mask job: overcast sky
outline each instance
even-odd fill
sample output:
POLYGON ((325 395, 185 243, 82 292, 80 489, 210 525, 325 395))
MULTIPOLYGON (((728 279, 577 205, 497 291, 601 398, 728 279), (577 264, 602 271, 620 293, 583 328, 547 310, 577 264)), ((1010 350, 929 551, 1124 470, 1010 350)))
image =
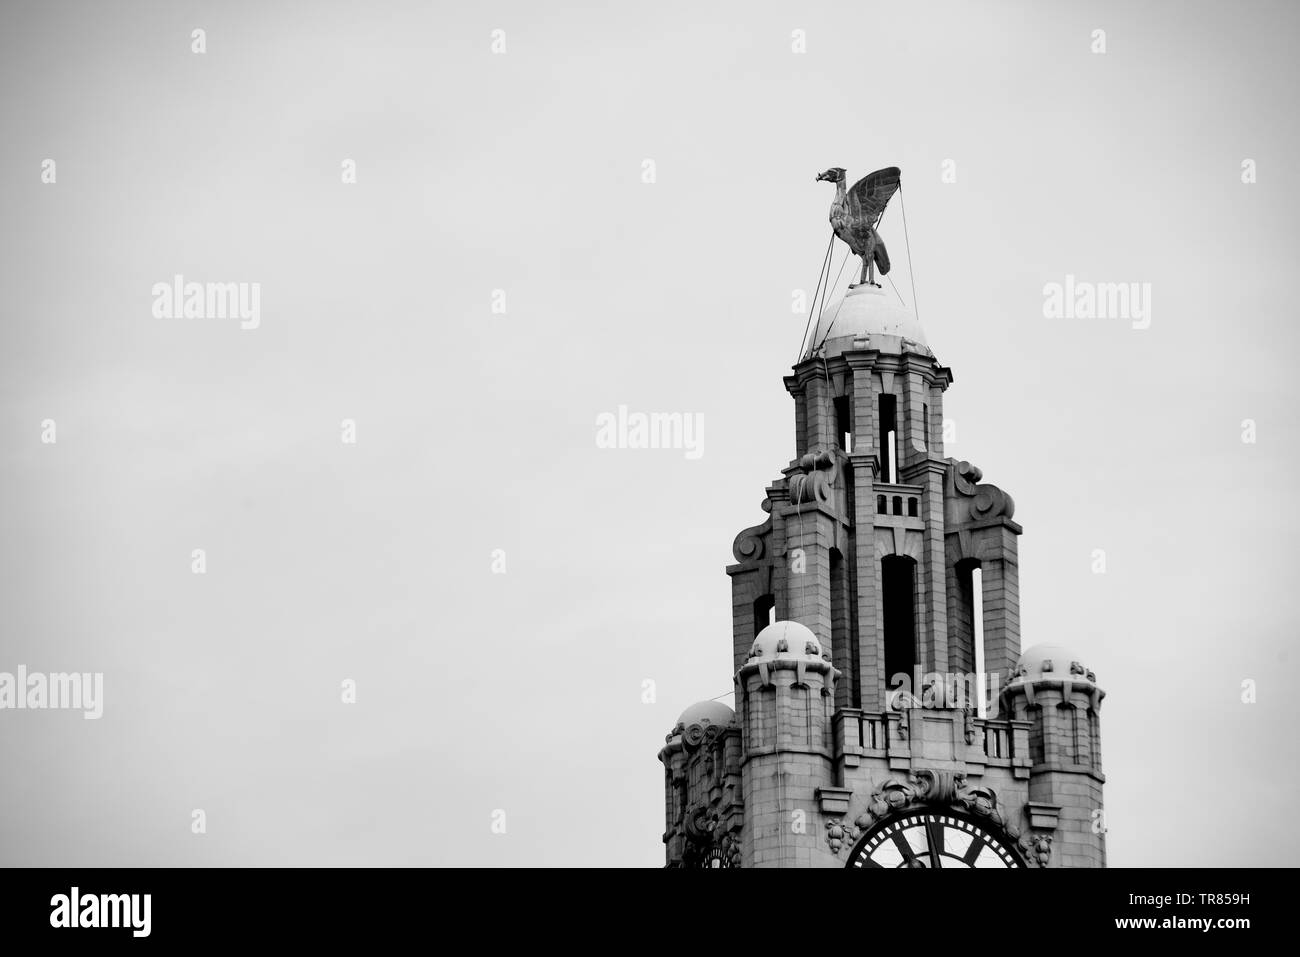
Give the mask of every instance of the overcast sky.
POLYGON ((0 11, 0 610, 0 670, 103 672, 104 718, 57 711, 0 712, 0 863, 69 865, 300 864, 662 865, 663 777, 655 753, 683 707, 731 690, 730 545, 793 455, 793 404, 782 387, 807 317, 791 312, 793 290, 812 290, 827 238, 825 168, 902 167, 910 258, 897 203, 882 223, 899 286, 955 380, 944 405, 958 432, 947 452, 975 463, 1018 503, 1023 642, 1073 647, 1106 688, 1102 733, 1111 865, 1293 864, 1300 845, 1289 819, 1300 772, 1288 691, 1297 621, 1295 311, 1297 10, 1287 3, 873 4, 42 3, 9 3, 0 11), (195 281, 261 283, 261 321, 156 318, 150 289, 178 274, 195 281), (1044 318, 1043 285, 1065 279, 1151 284, 1151 322, 1044 318), (596 417, 618 409, 702 414, 704 451, 598 449, 596 417), (340 420, 356 420, 356 444, 340 441, 340 420), (192 550, 206 550, 207 574, 191 573, 192 550), (1241 703, 1244 679, 1257 680, 1257 704, 1241 703), (190 833, 193 810, 206 811, 207 834, 190 833))

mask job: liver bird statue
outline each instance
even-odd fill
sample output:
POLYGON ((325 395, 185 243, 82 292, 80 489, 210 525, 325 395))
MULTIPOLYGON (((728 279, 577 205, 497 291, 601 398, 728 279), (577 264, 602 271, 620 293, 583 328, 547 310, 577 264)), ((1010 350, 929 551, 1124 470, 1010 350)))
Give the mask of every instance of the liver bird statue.
POLYGON ((851 189, 846 190, 845 168, 833 167, 817 176, 815 180, 833 182, 836 187, 836 196, 831 206, 829 218, 835 234, 848 245, 853 253, 862 258, 862 270, 860 284, 874 283, 875 268, 884 276, 890 271, 890 261, 884 244, 876 230, 888 202, 900 187, 900 169, 893 167, 878 170, 861 179, 851 189))

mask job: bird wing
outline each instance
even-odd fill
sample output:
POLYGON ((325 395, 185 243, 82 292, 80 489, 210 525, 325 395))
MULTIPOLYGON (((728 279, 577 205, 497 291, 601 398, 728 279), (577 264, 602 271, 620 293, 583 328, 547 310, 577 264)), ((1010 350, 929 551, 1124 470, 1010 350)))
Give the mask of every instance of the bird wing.
POLYGON ((865 222, 873 227, 878 223, 888 202, 899 188, 901 182, 899 167, 890 167, 873 172, 854 184, 847 196, 851 219, 865 222))

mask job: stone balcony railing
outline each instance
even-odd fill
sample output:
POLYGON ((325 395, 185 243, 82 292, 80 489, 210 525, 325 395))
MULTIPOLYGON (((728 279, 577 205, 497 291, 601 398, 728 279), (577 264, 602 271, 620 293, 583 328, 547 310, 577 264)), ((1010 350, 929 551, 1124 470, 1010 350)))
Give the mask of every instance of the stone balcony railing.
POLYGON ((873 486, 874 506, 877 524, 889 524, 888 519, 900 519, 906 527, 921 521, 921 507, 923 488, 919 486, 876 482, 873 486))
POLYGON ((966 711, 955 709, 914 708, 902 711, 870 712, 844 707, 835 713, 832 724, 834 760, 843 768, 856 768, 865 759, 883 759, 891 769, 906 770, 922 765, 982 773, 986 766, 1007 768, 1017 778, 1028 778, 1030 763, 1028 739, 1031 722, 974 717, 966 711))

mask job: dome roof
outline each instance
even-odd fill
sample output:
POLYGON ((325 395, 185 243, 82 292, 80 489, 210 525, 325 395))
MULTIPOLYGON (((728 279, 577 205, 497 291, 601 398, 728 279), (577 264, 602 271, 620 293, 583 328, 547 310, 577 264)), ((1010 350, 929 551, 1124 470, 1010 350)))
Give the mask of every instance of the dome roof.
POLYGON ((820 660, 822 653, 821 643, 810 629, 800 623, 791 621, 777 621, 763 629, 754 640, 749 659, 804 658, 820 660))
POLYGON ((1078 654, 1062 646, 1050 644, 1039 644, 1025 650, 1020 657, 1014 679, 1031 681, 1043 679, 1071 680, 1077 682, 1095 682, 1095 676, 1087 667, 1078 654))
POLYGON ((719 701, 704 701, 693 704, 684 710, 679 718, 677 723, 686 727, 696 724, 712 724, 725 727, 733 721, 735 717, 734 710, 719 701))
POLYGON ((933 356, 927 344, 924 332, 914 313, 902 305, 894 291, 871 285, 859 285, 849 289, 840 301, 824 307, 815 333, 804 358, 809 358, 824 340, 824 355, 828 357, 863 348, 897 354, 912 352, 933 356), (854 345, 854 339, 868 339, 867 345, 854 345))

